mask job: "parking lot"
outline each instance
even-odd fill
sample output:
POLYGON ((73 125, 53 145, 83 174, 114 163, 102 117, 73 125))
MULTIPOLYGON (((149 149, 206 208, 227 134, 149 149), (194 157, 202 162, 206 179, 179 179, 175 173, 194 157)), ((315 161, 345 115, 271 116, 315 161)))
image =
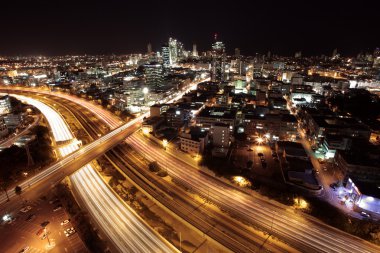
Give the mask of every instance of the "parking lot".
POLYGON ((24 207, 20 206, 20 209, 8 212, 8 215, 15 220, 7 222, 2 221, 0 228, 1 239, 0 248, 0 252, 18 253, 25 249, 25 252, 37 253, 42 252, 88 252, 84 244, 76 232, 67 237, 64 231, 72 227, 71 222, 61 225, 63 221, 69 219, 63 208, 57 208, 60 204, 59 199, 54 203, 49 199, 40 198, 30 203, 26 203, 24 207))
POLYGON ((247 143, 237 147, 234 151, 234 155, 235 159, 234 163, 242 168, 247 168, 247 162, 252 160, 252 166, 251 170, 254 174, 267 177, 271 177, 275 173, 279 171, 279 164, 277 154, 272 151, 269 145, 265 144, 260 145, 252 143, 247 143))

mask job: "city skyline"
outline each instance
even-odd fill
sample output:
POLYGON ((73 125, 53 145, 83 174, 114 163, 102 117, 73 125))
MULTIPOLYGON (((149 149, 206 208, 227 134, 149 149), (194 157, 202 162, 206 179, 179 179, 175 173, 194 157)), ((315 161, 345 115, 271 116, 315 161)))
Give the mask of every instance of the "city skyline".
POLYGON ((3 2, 0 14, 3 34, 0 40, 0 234, 2 240, 0 252, 36 253, 41 252, 142 252, 146 253, 219 252, 253 253, 262 252, 380 253, 380 45, 377 33, 379 4, 363 1, 352 4, 341 1, 215 1, 153 1, 93 0, 52 2, 44 0, 29 1, 3 2))
POLYGON ((167 37, 174 37, 183 42, 186 50, 191 50, 192 44, 197 44, 199 51, 210 51, 215 32, 226 45, 227 52, 231 54, 235 48, 240 48, 242 55, 266 54, 269 50, 273 54, 291 56, 300 51, 305 55, 331 55, 335 47, 341 55, 355 56, 359 53, 371 52, 380 45, 376 37, 376 3, 363 2, 357 6, 340 3, 330 3, 326 1, 315 1, 306 5, 298 1, 282 3, 271 2, 255 2, 241 1, 229 6, 213 1, 206 2, 193 1, 181 6, 172 1, 129 3, 111 0, 105 4, 99 1, 82 1, 78 3, 69 0, 59 6, 43 1, 20 3, 24 7, 17 9, 9 3, 4 3, 2 16, 5 24, 3 29, 4 39, 0 41, 0 55, 12 56, 21 55, 112 54, 146 53, 147 44, 151 42, 153 51, 159 51, 167 37))

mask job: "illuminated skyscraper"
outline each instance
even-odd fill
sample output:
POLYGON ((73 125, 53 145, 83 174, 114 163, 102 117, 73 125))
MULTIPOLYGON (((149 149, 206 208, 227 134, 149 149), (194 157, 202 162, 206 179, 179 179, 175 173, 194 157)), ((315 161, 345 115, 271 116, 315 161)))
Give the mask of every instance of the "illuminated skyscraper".
POLYGON ((148 43, 147 48, 147 54, 151 54, 152 52, 152 47, 151 43, 148 43))
POLYGON ((170 50, 168 44, 166 44, 162 46, 162 58, 164 67, 168 67, 172 64, 170 54, 170 50))
POLYGON ((217 82, 224 81, 224 77, 225 59, 226 56, 225 51, 225 46, 223 42, 219 41, 217 41, 217 35, 215 35, 215 41, 213 45, 212 46, 212 63, 211 80, 217 82))
POLYGON ((156 62, 151 62, 153 63, 145 64, 144 67, 145 82, 147 87, 158 87, 162 86, 163 82, 163 66, 160 64, 156 62))
POLYGON ((195 44, 193 44, 193 48, 192 55, 193 57, 197 57, 198 56, 197 45, 195 44))
POLYGON ((177 63, 178 57, 178 49, 177 40, 172 38, 169 38, 169 45, 170 59, 170 63, 171 65, 177 63))
POLYGON ((169 44, 168 42, 170 61, 170 65, 172 65, 178 63, 184 56, 184 49, 183 44, 179 41, 175 39, 171 38, 169 38, 169 44))

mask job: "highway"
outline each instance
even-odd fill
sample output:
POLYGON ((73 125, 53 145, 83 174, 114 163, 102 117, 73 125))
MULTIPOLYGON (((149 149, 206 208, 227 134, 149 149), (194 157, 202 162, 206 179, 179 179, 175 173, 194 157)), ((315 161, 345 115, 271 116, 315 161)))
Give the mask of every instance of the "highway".
POLYGON ((87 165, 69 177, 76 191, 80 193, 80 197, 85 204, 87 209, 91 215, 106 233, 109 239, 113 241, 120 252, 141 253, 153 252, 158 253, 179 252, 149 226, 128 206, 123 204, 108 187, 94 169, 87 165))
MULTIPOLYGON (((87 207, 86 209, 91 213, 94 220, 99 224, 110 240, 114 243, 120 252, 179 252, 163 238, 149 227, 129 206, 123 204, 107 186, 89 163, 71 176, 72 184, 87 207)), ((44 115, 47 119, 53 132, 53 136, 59 140, 64 141, 74 138, 67 125, 59 114, 51 108, 43 103, 34 99, 18 95, 13 95, 19 99, 38 108, 44 115)), ((62 158, 80 148, 74 144, 64 146, 59 148, 62 158)))
POLYGON ((295 213, 293 209, 267 199, 255 194, 247 194, 224 182, 203 173, 193 166, 184 162, 176 156, 164 151, 161 147, 153 145, 142 137, 135 134, 127 140, 133 148, 142 153, 150 160, 156 160, 167 169, 169 173, 172 177, 181 179, 183 183, 187 185, 200 194, 206 195, 207 194, 212 202, 250 224, 260 227, 271 232, 277 237, 303 252, 379 252, 380 248, 359 238, 355 237, 331 227, 310 216, 299 213, 295 213))
POLYGON ((363 252, 376 252, 378 247, 369 243, 328 226, 317 220, 309 216, 301 214, 296 214, 292 209, 258 196, 250 196, 216 179, 210 177, 198 171, 192 166, 179 160, 160 147, 153 144, 140 135, 135 134, 127 139, 128 143, 147 158, 151 160, 157 160, 163 166, 168 169, 169 174, 174 178, 196 191, 200 195, 209 197, 214 203, 245 221, 251 224, 257 225, 267 231, 271 231, 278 237, 301 251, 316 252, 349 252, 349 245, 354 253, 364 245, 363 252), (346 236, 352 242, 348 243, 346 236))
MULTIPOLYGON (((143 117, 139 117, 99 138, 95 141, 82 147, 44 170, 36 175, 20 184, 24 192, 32 189, 37 190, 38 187, 44 188, 46 185, 50 185, 53 182, 61 181, 66 176, 71 174, 79 168, 83 166, 100 156, 113 147, 124 140, 128 136, 137 130, 143 117)), ((13 189, 8 191, 9 197, 12 198, 16 195, 13 189)), ((0 203, 4 203, 7 199, 3 193, 0 198, 0 203)))
MULTIPOLYGON (((236 252, 250 252, 263 251, 267 250, 271 252, 288 252, 291 248, 284 244, 274 241, 261 233, 255 232, 234 219, 214 208, 210 208, 205 201, 189 196, 188 192, 175 184, 169 184, 154 174, 147 171, 147 166, 142 161, 129 151, 125 145, 119 145, 107 153, 106 157, 128 178, 140 189, 147 195, 152 197, 158 205, 173 214, 181 220, 191 225, 191 228, 197 230, 200 235, 204 235, 210 239, 215 241, 236 252)), ((104 122, 99 119, 93 119, 93 115, 74 102, 51 96, 46 96, 50 104, 57 103, 61 103, 70 108, 72 112, 91 137, 95 138, 104 132, 104 122)))
POLYGON ((247 194, 226 183, 199 171, 191 165, 180 160, 178 155, 175 156, 165 151, 160 146, 154 145, 140 134, 135 134, 127 139, 127 142, 140 153, 144 154, 147 159, 152 161, 155 160, 160 164, 166 168, 171 176, 178 179, 193 190, 204 196, 207 195, 212 202, 249 223, 257 225, 267 231, 271 231, 277 237, 303 252, 356 252, 360 249, 361 252, 380 252, 380 247, 331 227, 310 216, 300 213, 296 213, 293 209, 268 200, 255 194, 247 194))

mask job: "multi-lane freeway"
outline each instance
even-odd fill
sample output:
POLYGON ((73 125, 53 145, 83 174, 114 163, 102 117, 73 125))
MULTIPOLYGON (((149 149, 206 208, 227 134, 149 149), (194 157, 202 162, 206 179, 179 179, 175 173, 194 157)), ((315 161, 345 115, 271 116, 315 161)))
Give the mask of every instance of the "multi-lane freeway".
POLYGON ((211 200, 223 209, 232 213, 240 219, 271 232, 277 237, 303 252, 379 252, 380 248, 363 240, 333 228, 308 215, 297 213, 292 209, 275 202, 266 199, 256 194, 247 194, 224 182, 204 174, 192 165, 185 162, 169 153, 164 151, 161 147, 153 145, 141 136, 135 135, 127 139, 131 146, 140 152, 144 153, 149 160, 156 160, 161 164, 166 167, 171 176, 182 180, 196 191, 205 194, 206 191, 211 200))
POLYGON ((179 252, 176 248, 171 245, 148 225, 128 206, 123 204, 104 182, 94 169, 87 165, 73 174, 70 178, 74 188, 79 193, 80 197, 87 209, 111 241, 113 241, 119 252, 143 253, 150 252, 164 253, 173 252, 179 252))
MULTIPOLYGON (((151 228, 128 206, 123 204, 106 185, 95 171, 91 164, 87 164, 71 176, 72 184, 76 191, 95 221, 102 229, 110 240, 120 252, 177 252, 177 249, 169 243, 151 228)), ((55 140, 62 141, 73 140, 73 136, 62 117, 54 110, 40 101, 28 97, 17 95, 12 95, 19 99, 38 108, 44 115, 47 119, 55 140)), ((61 157, 65 157, 79 148, 77 144, 69 144, 59 148, 61 157)))

